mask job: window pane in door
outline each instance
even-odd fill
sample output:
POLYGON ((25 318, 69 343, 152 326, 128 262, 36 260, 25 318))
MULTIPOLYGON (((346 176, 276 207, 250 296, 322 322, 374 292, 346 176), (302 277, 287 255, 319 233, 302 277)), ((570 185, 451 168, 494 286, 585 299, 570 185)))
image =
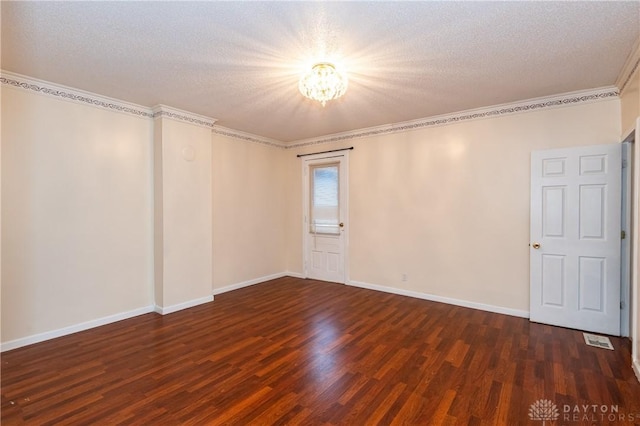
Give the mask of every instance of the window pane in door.
POLYGON ((310 207, 311 218, 310 225, 310 232, 320 234, 339 234, 339 169, 338 164, 329 164, 331 165, 312 166, 310 169, 311 176, 310 207))

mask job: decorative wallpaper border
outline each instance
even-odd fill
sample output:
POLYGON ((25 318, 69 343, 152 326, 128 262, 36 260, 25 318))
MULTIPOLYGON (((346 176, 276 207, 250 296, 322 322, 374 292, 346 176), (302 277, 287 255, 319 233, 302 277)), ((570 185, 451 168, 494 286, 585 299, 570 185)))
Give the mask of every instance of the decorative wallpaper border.
POLYGON ((161 118, 168 118, 212 129, 216 120, 208 117, 169 107, 165 105, 158 105, 152 108, 152 116, 154 119, 161 118))
MULTIPOLYGON (((2 71, 0 75, 0 84, 35 92, 56 98, 62 99, 146 118, 169 118, 209 128, 213 133, 245 141, 283 149, 291 149, 321 144, 408 131, 485 118, 494 117, 563 106, 597 101, 619 96, 620 91, 615 87, 610 87, 587 91, 569 93, 562 95, 517 102, 421 119, 367 128, 315 138, 300 140, 288 143, 216 125, 215 119, 162 105, 149 108, 47 82, 34 79, 10 72, 2 71)), ((632 68, 620 90, 622 90, 640 65, 640 58, 632 68)))
POLYGON ((290 149, 314 145, 348 140, 358 138, 382 135, 444 125, 490 117, 494 117, 575 104, 591 102, 619 96, 619 91, 613 87, 586 92, 575 92, 570 94, 502 105, 474 110, 463 111, 458 113, 405 122, 382 126, 367 128, 345 133, 330 135, 323 137, 298 141, 286 146, 286 149, 290 149))
POLYGON ((149 108, 116 100, 98 95, 80 91, 75 89, 29 78, 16 74, 3 71, 0 77, 0 84, 35 92, 49 96, 64 99, 78 103, 85 104, 125 113, 141 117, 152 118, 153 114, 149 108))
POLYGON ((220 126, 214 126, 211 131, 216 134, 250 142, 261 144, 268 146, 284 149, 288 148, 285 143, 272 139, 251 134, 220 126))
POLYGON ((165 105, 160 105, 150 108, 121 101, 95 94, 74 89, 68 87, 34 79, 14 73, 3 71, 0 77, 0 84, 35 92, 56 98, 60 98, 82 104, 94 106, 107 109, 113 111, 121 112, 141 117, 157 119, 155 118, 165 117, 212 129, 216 120, 208 117, 169 107, 165 105))

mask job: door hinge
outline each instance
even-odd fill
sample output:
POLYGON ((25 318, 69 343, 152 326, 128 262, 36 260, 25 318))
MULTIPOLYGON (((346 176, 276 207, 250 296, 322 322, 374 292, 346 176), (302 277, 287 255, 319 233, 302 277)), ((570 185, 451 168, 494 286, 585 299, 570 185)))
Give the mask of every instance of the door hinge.
POLYGON ((623 229, 621 232, 621 239, 625 239, 626 237, 626 233, 623 229))
POLYGON ((628 161, 625 159, 622 160, 622 164, 621 166, 622 168, 626 168, 628 165, 628 161))
POLYGON ((624 301, 620 301, 620 308, 621 310, 625 309, 625 305, 624 301))

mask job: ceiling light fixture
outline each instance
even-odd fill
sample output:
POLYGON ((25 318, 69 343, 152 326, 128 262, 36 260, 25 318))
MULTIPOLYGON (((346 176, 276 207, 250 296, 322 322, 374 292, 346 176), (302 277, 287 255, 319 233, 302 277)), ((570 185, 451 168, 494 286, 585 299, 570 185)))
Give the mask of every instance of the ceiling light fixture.
POLYGON ((325 62, 315 63, 311 69, 302 76, 299 82, 299 91, 306 97, 313 100, 319 101, 324 108, 327 101, 339 98, 345 93, 348 85, 348 80, 345 74, 339 72, 332 63, 325 62))

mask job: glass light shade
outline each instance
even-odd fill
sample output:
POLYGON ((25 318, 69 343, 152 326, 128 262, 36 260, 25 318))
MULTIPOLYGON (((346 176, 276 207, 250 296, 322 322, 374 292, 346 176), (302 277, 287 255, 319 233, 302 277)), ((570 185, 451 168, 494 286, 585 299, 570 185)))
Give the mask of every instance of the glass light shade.
POLYGON ((318 101, 324 106, 327 101, 339 98, 345 93, 348 85, 348 79, 345 75, 337 71, 334 65, 330 63, 322 62, 314 65, 311 70, 303 75, 299 82, 299 90, 307 98, 318 101))

